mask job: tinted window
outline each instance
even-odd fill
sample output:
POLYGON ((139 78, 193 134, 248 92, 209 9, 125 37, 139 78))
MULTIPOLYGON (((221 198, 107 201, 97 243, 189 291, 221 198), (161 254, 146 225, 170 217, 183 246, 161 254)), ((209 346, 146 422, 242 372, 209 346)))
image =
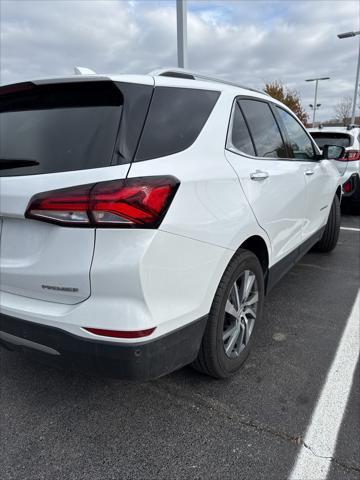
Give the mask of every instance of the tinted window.
POLYGON ((339 133, 333 132, 310 132, 310 134, 314 139, 318 146, 322 149, 324 145, 337 145, 342 146, 346 148, 352 145, 352 138, 350 135, 339 133))
POLYGON ((232 121, 232 126, 228 143, 228 147, 232 148, 233 147, 243 153, 254 156, 255 152, 254 148, 249 131, 238 103, 236 103, 234 109, 232 121))
POLYGON ((150 100, 153 87, 133 84, 118 84, 108 81, 81 82, 38 85, 31 83, 0 87, 0 176, 39 174, 95 168, 109 166, 114 158, 114 163, 129 163, 133 158, 150 100), (119 123, 121 118, 121 128, 119 134, 119 123))
POLYGON ((153 97, 135 161, 141 161, 173 154, 181 151, 187 148, 195 141, 206 122, 220 94, 218 92, 194 89, 188 89, 168 87, 156 87, 154 91, 153 97))
POLYGON ((272 112, 268 104, 264 102, 252 100, 241 100, 239 103, 247 121, 255 144, 256 154, 260 157, 281 158, 285 158, 288 156, 278 127, 272 112))
POLYGON ((292 152, 294 158, 299 159, 314 159, 314 149, 311 141, 309 137, 306 133, 304 129, 298 122, 294 117, 284 110, 278 107, 276 107, 279 114, 286 129, 292 152))
POLYGON ((5 176, 49 173, 105 166, 110 164, 120 119, 122 99, 121 93, 112 83, 95 85, 102 82, 92 82, 88 84, 61 84, 29 87, 25 90, 7 94, 7 89, 0 97, 0 175, 5 176))

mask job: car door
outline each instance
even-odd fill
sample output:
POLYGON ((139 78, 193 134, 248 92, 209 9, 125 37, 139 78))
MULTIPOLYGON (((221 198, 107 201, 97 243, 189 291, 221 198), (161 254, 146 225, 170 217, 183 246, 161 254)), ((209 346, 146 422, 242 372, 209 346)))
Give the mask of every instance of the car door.
POLYGON ((334 167, 329 160, 320 160, 317 155, 311 138, 303 127, 294 116, 279 106, 275 106, 274 110, 285 130, 294 159, 303 164, 307 188, 306 220, 303 230, 304 241, 315 234, 326 223, 335 193, 337 182, 337 173, 334 167))
POLYGON ((226 157, 236 172, 248 201, 260 226, 266 231, 271 241, 273 264, 295 251, 296 247, 302 242, 302 231, 306 217, 306 184, 302 165, 289 159, 287 148, 269 102, 260 99, 239 97, 234 104, 230 126, 226 152, 226 157))

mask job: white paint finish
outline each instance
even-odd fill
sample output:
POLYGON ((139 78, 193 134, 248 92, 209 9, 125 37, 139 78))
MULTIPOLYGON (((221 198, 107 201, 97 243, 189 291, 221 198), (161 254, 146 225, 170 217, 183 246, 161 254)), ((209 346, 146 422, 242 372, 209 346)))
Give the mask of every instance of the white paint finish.
POLYGON ((216 288, 233 252, 222 248, 161 231, 142 230, 98 230, 93 263, 91 269, 92 293, 95 300, 92 312, 87 318, 88 326, 103 328, 126 330, 139 330, 157 326, 155 337, 208 314, 216 288), (101 311, 107 303, 107 314, 105 320, 101 311))
POLYGON ((360 302, 360 292, 356 298, 355 302, 347 322, 335 355, 306 433, 304 439, 304 446, 302 446, 290 476, 290 480, 300 480, 309 479, 326 480, 331 463, 331 459, 334 455, 339 431, 342 423, 351 389, 356 366, 359 356, 360 330, 359 324, 360 302))
POLYGON ((153 85, 154 83, 153 77, 149 75, 124 74, 116 75, 101 74, 79 75, 74 74, 64 77, 60 77, 52 76, 54 77, 35 78, 31 78, 28 80, 38 85, 39 84, 65 83, 93 81, 109 80, 127 83, 134 83, 146 85, 153 85))
MULTIPOLYGON (((235 172, 231 165, 226 161, 224 150, 226 139, 229 115, 233 101, 233 95, 226 92, 221 95, 200 135, 195 143, 186 150, 176 154, 147 161, 133 163, 128 177, 134 177, 152 175, 173 175, 179 179, 181 183, 179 188, 168 212, 160 227, 161 230, 190 238, 232 250, 236 250, 249 237, 255 235, 262 237, 267 246, 271 265, 272 259, 270 243, 265 231, 258 224, 245 196, 235 172), (225 120, 219 122, 220 117, 225 120)), ((162 80, 167 77, 158 77, 162 80)))
POLYGON ((360 232, 360 228, 344 227, 340 227, 341 230, 350 231, 360 232))
POLYGON ((331 207, 339 181, 339 175, 333 163, 328 160, 313 162, 302 162, 304 166, 304 170, 310 169, 315 172, 312 176, 305 175, 307 187, 306 198, 306 204, 307 220, 303 229, 303 238, 306 239, 318 231, 327 221, 331 207))
POLYGON ((272 247, 272 263, 275 263, 288 254, 295 248, 302 243, 302 230, 307 219, 308 212, 306 202, 306 184, 302 162, 255 158, 245 156, 226 150, 226 157, 237 173, 246 196, 259 224, 267 233, 270 239, 272 247), (268 173, 268 178, 261 181, 255 181, 251 179, 251 174, 257 170, 268 173))
POLYGON ((224 271, 233 255, 233 251, 221 248, 175 235, 160 233, 154 237, 150 248, 146 252, 140 265, 142 285, 145 300, 153 318, 159 324, 179 319, 186 323, 208 314, 217 288, 224 271))
POLYGON ((96 72, 86 67, 75 66, 74 69, 75 76, 76 75, 96 75, 96 72))
MULTIPOLYGON (((0 178, 0 216, 4 216, 3 240, 6 244, 2 261, 10 288, 1 294, 1 308, 3 313, 39 323, 58 327, 80 336, 93 338, 91 334, 83 330, 84 326, 113 329, 136 330, 157 327, 150 340, 189 323, 208 313, 218 283, 234 251, 249 237, 256 235, 263 239, 268 249, 270 267, 301 242, 301 230, 306 217, 306 185, 300 162, 265 161, 267 166, 274 162, 267 187, 260 183, 255 187, 248 176, 264 160, 242 158, 245 171, 234 172, 235 160, 230 164, 226 159, 224 150, 231 108, 236 95, 250 95, 256 98, 269 99, 266 95, 228 85, 166 77, 136 76, 116 76, 110 78, 118 81, 213 90, 222 92, 208 120, 194 144, 184 151, 170 156, 132 164, 129 176, 174 175, 180 180, 181 185, 159 230, 123 229, 97 229, 93 261, 91 267, 93 230, 57 227, 34 221, 25 221, 24 213, 31 196, 40 192, 90 183, 125 178, 130 165, 123 165, 87 170, 21 177, 0 178), (72 287, 75 279, 81 287, 82 297, 62 298, 60 292, 49 291, 44 298, 32 290, 45 279, 47 283, 72 287), (257 220, 249 203, 264 214, 265 223, 257 220), (81 282, 90 290, 89 275, 91 280, 91 295, 85 300, 86 294, 81 282), (12 222, 18 222, 19 229, 7 228, 12 222)), ((90 75, 83 80, 94 80, 103 76, 90 75)), ((80 80, 75 76, 64 79, 65 82, 80 80)), ((129 339, 119 343, 138 341, 129 339)))
POLYGON ((78 228, 67 228, 24 218, 25 212, 32 196, 41 192, 107 180, 120 179, 126 176, 128 165, 121 165, 115 167, 37 175, 6 177, 0 178, 0 215, 3 219, 1 234, 0 265, 0 290, 24 296, 63 303, 75 304, 89 297, 91 289, 89 275, 94 247, 95 235, 94 229, 78 228), (42 285, 79 289, 71 293, 59 290, 44 289, 42 285))
POLYGON ((90 296, 90 287, 89 272, 94 248, 95 234, 93 229, 81 229, 63 228, 47 223, 26 219, 4 217, 0 253, 0 290, 39 299, 72 304, 78 303, 90 296), (75 288, 73 292, 44 288, 43 285, 56 287, 75 288))
MULTIPOLYGON (((105 229, 97 231, 97 239, 91 271, 92 295, 85 301, 73 306, 33 299, 5 292, 1 293, 1 310, 4 314, 16 316, 23 319, 61 328, 72 333, 85 337, 91 337, 81 327, 88 327, 123 330, 140 330, 157 326, 155 332, 147 340, 155 338, 191 322, 208 313, 219 281, 234 251, 232 251, 176 235, 154 230, 125 230, 105 229)), ((122 343, 136 340, 110 339, 122 343)))

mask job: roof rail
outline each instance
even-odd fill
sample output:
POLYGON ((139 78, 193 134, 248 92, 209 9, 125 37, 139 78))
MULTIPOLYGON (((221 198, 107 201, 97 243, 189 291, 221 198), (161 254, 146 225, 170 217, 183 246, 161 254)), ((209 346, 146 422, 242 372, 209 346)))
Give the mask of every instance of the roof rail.
POLYGON ((148 75, 159 76, 164 76, 177 78, 181 78, 195 80, 201 80, 233 86, 263 94, 268 96, 268 94, 260 90, 249 87, 229 81, 225 80, 215 77, 209 76, 199 73, 181 68, 165 68, 151 71, 148 75))

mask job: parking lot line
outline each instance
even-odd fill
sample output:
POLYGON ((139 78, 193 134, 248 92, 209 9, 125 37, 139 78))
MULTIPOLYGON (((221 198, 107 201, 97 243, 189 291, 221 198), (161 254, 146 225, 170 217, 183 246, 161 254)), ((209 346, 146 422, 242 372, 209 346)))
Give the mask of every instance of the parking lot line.
POLYGON ((340 227, 341 230, 354 231, 360 232, 360 228, 344 227, 340 227))
POLYGON ((352 387, 354 373, 359 355, 359 336, 360 332, 359 323, 360 293, 358 293, 332 363, 305 436, 304 441, 290 476, 290 480, 325 480, 327 476, 336 447, 338 433, 341 426, 347 403, 352 387))

